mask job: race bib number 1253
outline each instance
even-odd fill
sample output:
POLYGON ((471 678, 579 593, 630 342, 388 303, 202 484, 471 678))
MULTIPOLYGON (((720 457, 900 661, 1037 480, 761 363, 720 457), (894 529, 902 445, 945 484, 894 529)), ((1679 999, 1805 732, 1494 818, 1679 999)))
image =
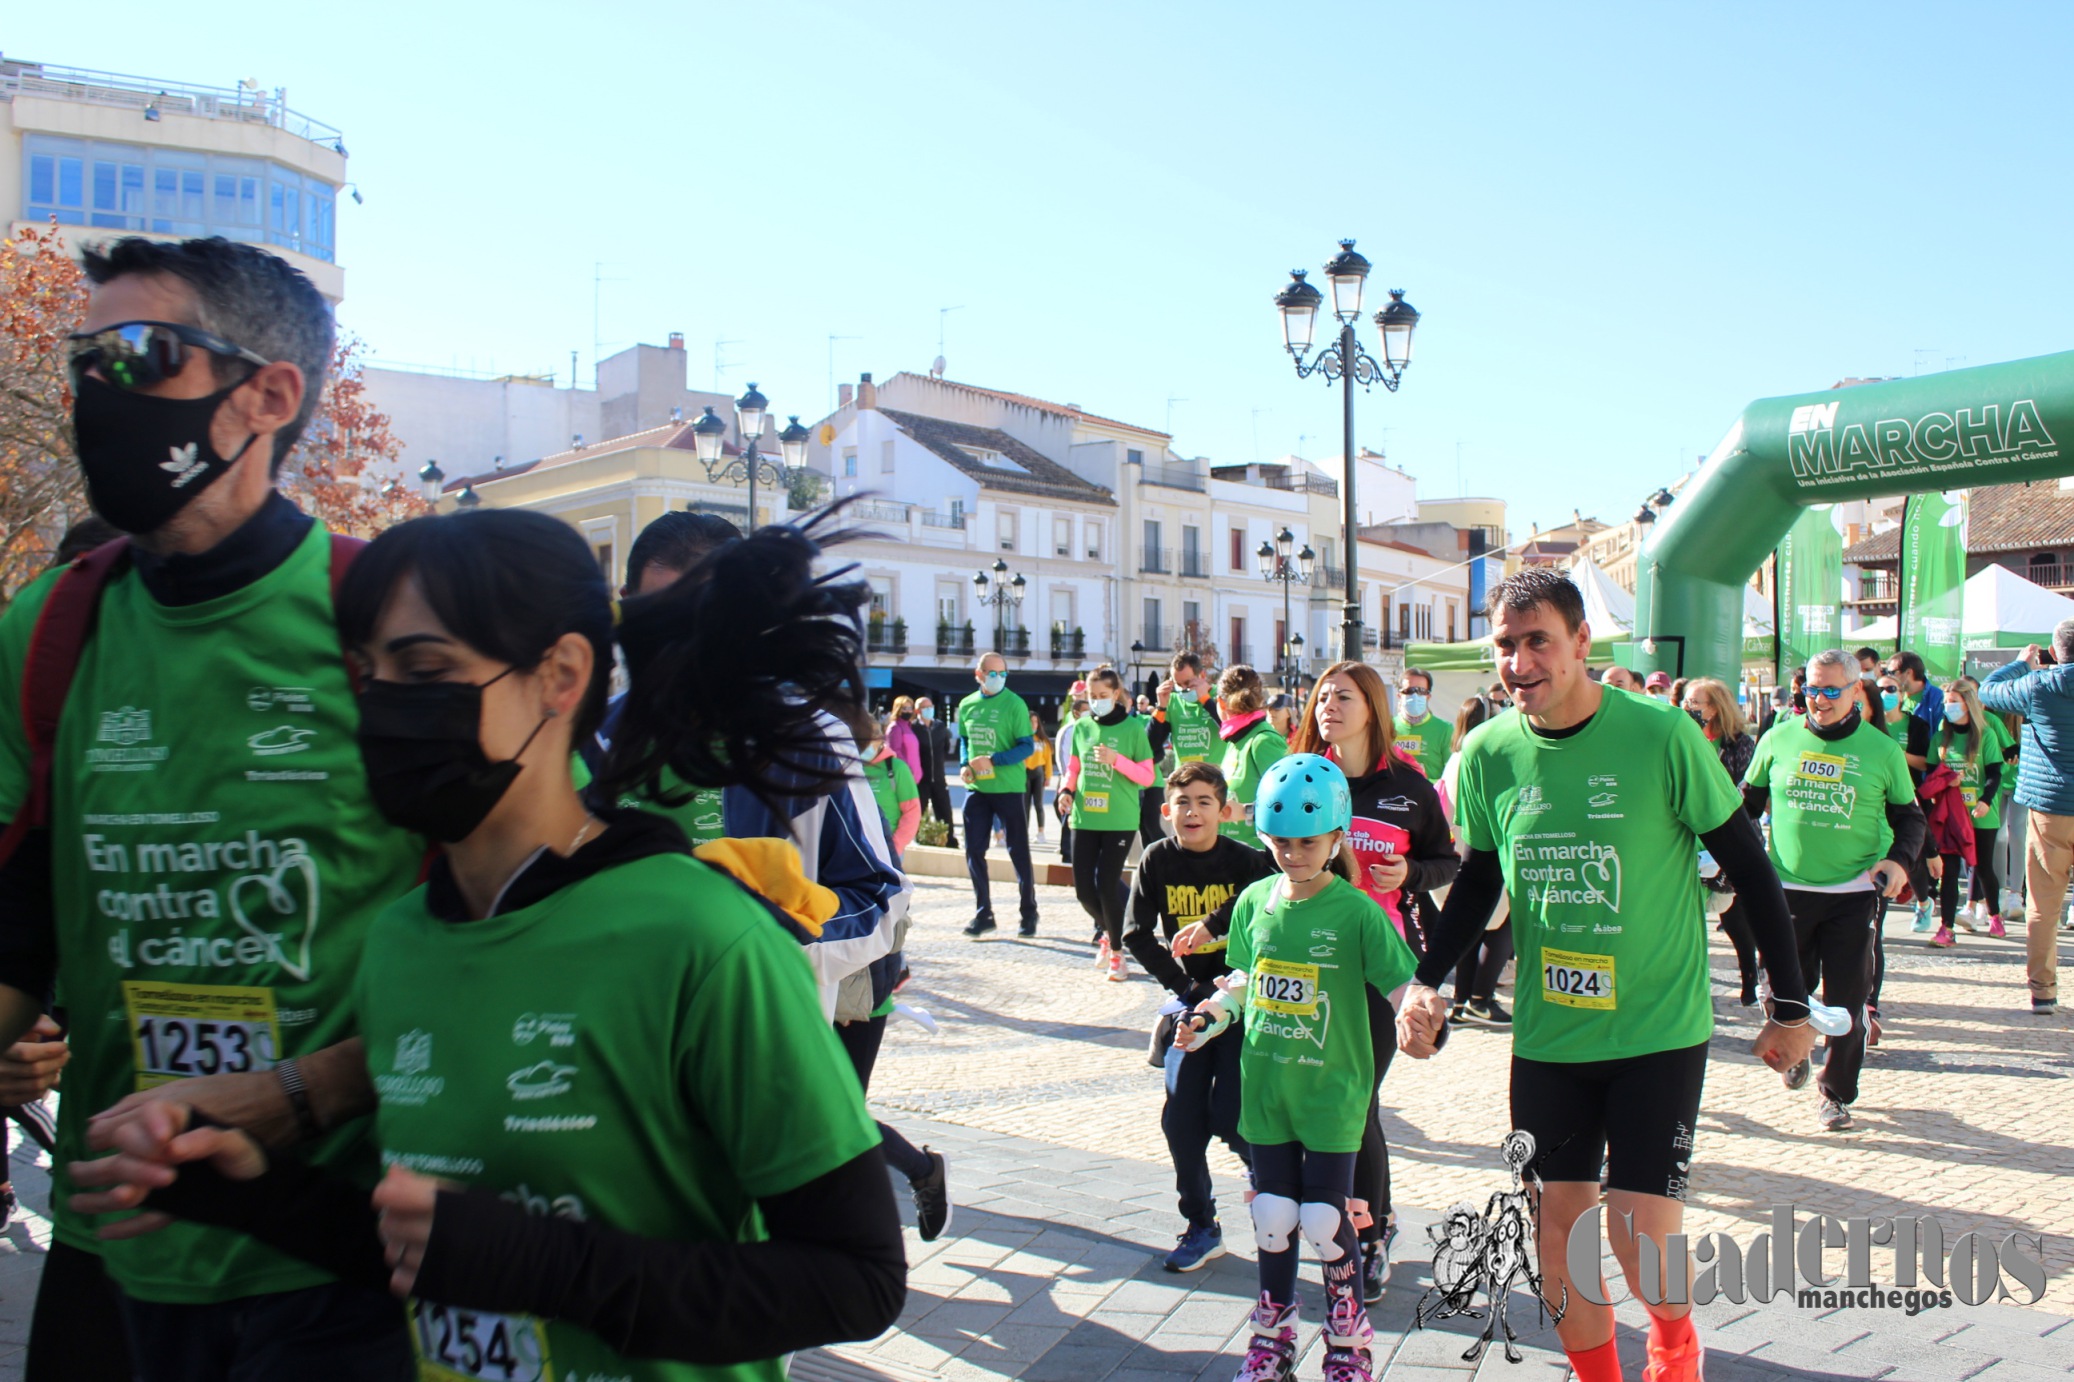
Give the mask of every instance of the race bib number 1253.
POLYGON ((123 988, 132 1038, 137 1088, 142 1089, 188 1077, 272 1070, 279 1056, 279 1037, 273 991, 266 988, 124 981, 123 988))

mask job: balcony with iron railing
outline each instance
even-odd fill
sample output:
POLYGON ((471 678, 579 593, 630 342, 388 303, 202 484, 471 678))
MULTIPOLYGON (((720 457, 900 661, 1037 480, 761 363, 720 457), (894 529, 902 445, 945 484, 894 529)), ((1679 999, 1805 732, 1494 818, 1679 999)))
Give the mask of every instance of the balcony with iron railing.
POLYGON ((1172 548, 1158 547, 1142 547, 1138 571, 1145 574, 1171 574, 1174 569, 1174 552, 1172 548))
POLYGON ((1085 635, 1081 629, 1076 628, 1071 630, 1057 629, 1052 630, 1050 636, 1051 658, 1081 660, 1085 655, 1085 635))
POLYGON ((1859 592, 1851 603, 1895 602, 1898 598, 1898 573, 1880 570, 1870 570, 1862 573, 1859 584, 1859 592))
POLYGON ((945 514, 925 511, 920 515, 922 527, 961 530, 965 528, 968 515, 961 513, 945 514))
POLYGON ((1164 651, 1168 646, 1167 637, 1161 626, 1156 623, 1150 623, 1143 626, 1140 639, 1144 649, 1149 652, 1164 651))
POLYGON ((936 635, 936 655, 941 656, 955 656, 968 658, 974 655, 974 630, 968 625, 962 627, 939 623, 936 635))
POLYGON ((1328 497, 1337 497, 1339 492, 1338 482, 1329 478, 1301 473, 1279 473, 1264 471, 1261 476, 1261 483, 1267 488, 1289 492, 1315 494, 1328 497))
POLYGON ((1185 578, 1198 579, 1206 578, 1210 575, 1207 555, 1200 549, 1190 549, 1184 548, 1181 555, 1181 566, 1180 575, 1185 578))
POLYGON ((269 93, 254 86, 219 88, 47 64, 0 61, 0 98, 31 97, 131 109, 154 119, 166 113, 276 127, 294 136, 343 151, 341 130, 288 108, 285 87, 269 93))
POLYGON ((1008 657, 1027 658, 1030 654, 1030 634, 1027 628, 996 627, 993 649, 1008 657))
POLYGON ((1320 561, 1314 567, 1310 583, 1313 599, 1328 599, 1341 597, 1345 591, 1346 569, 1320 561))
POLYGON ((1142 484, 1196 492, 1207 492, 1206 475, 1199 467, 1187 464, 1149 462, 1140 467, 1142 484))
POLYGON ((905 619, 874 620, 867 623, 867 652, 905 656, 908 651, 908 631, 905 619))
POLYGON ((2020 573, 2033 583, 2055 590, 2066 590, 2074 587, 2074 565, 2060 564, 2031 564, 2020 573))

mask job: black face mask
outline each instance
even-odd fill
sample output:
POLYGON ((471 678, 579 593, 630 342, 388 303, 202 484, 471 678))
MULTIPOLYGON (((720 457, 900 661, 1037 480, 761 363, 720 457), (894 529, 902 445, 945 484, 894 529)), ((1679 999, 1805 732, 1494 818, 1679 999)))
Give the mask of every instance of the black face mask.
POLYGON ((164 525, 236 462, 257 438, 255 433, 229 458, 217 454, 210 440, 210 426, 220 405, 240 384, 197 399, 171 399, 130 392, 89 375, 79 379, 73 411, 77 452, 92 509, 117 528, 132 534, 151 533, 164 525))
POLYGON ((493 810, 523 768, 518 760, 547 721, 544 717, 510 760, 492 763, 481 748, 480 733, 483 690, 515 669, 509 669, 481 685, 451 682, 405 683, 370 680, 358 701, 360 720, 357 737, 373 800, 380 814, 395 826, 451 845, 473 833, 493 810))
POLYGON ((1816 723, 1811 716, 1808 720, 1808 727, 1817 737, 1826 741, 1835 741, 1849 737, 1860 725, 1862 718, 1861 708, 1854 703, 1848 713, 1834 725, 1825 727, 1816 723))

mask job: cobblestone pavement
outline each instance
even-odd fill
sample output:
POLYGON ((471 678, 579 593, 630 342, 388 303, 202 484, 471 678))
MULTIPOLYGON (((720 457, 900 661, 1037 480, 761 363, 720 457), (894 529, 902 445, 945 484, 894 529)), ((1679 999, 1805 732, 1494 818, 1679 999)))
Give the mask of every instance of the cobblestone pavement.
MULTIPOLYGON (((1089 957, 1090 926, 1065 889, 1040 889, 1044 925, 1038 938, 970 942, 957 934, 971 907, 963 881, 920 879, 905 1001, 937 1019, 936 1036, 896 1020, 874 1075, 873 1101, 882 1117, 952 1156, 957 1236, 914 1250, 911 1304, 900 1328, 874 1344, 835 1351, 851 1364, 949 1377, 1111 1378, 1143 1382, 1180 1375, 1229 1376, 1251 1287, 1251 1237, 1238 1191, 1236 1160, 1214 1149, 1231 1255, 1194 1277, 1170 1277, 1156 1263, 1179 1227, 1158 1119, 1162 1082, 1146 1061, 1146 1038, 1162 993, 1139 972, 1122 986, 1099 981, 1089 957)), ((1927 950, 1898 911, 1889 918, 1884 1041, 1869 1061, 1853 1132, 1827 1135, 1816 1126, 1813 1087, 1792 1093, 1746 1051, 1755 1026, 1734 1001, 1733 954, 1716 944, 1717 1033, 1700 1127, 1687 1230, 1725 1230, 1746 1246, 1777 1203, 1839 1215, 1932 1214, 1950 1242, 1972 1229, 1997 1242, 2012 1231, 2044 1234, 2049 1282, 2044 1301, 1903 1313, 1717 1302, 1698 1312, 1709 1348, 1708 1377, 2067 1378, 2074 1358, 2074 1025, 2033 1017, 2022 989, 2022 941, 1964 937, 1954 952, 1927 950)), ((1452 1329, 1407 1332, 1413 1300, 1431 1278, 1421 1226, 1458 1199, 1481 1203, 1503 1180, 1494 1150, 1504 1131, 1509 1037, 1467 1028, 1432 1062, 1397 1061, 1382 1091, 1397 1207, 1406 1222, 1393 1287, 1375 1317, 1395 1380, 1473 1372, 1452 1329)), ((1529 1364, 1560 1369, 1552 1331, 1521 1329, 1529 1364)), ((1620 1307, 1630 1368, 1640 1369, 1640 1306, 1620 1307)), ((1892 1282, 1883 1250, 1874 1249, 1874 1280, 1892 1282)), ((1536 1377, 1485 1358, 1493 1375, 1536 1377)), ((1314 1284, 1305 1318, 1319 1318, 1314 1284)))
MULTIPOLYGON (((1036 1382, 1166 1382, 1231 1376, 1253 1285, 1253 1252, 1234 1159, 1213 1151, 1231 1253, 1191 1276, 1166 1275, 1157 1262, 1179 1228, 1158 1117, 1162 1082, 1146 1062, 1146 1039, 1161 993, 1140 973, 1121 986, 1100 981, 1089 959, 1089 925, 1066 889, 1041 888, 1041 936, 973 943, 957 934, 971 907, 963 880, 922 879, 909 951, 915 978, 901 998, 934 1016, 937 1035, 896 1019, 877 1067, 872 1099, 881 1117, 950 1156, 957 1214, 951 1235, 925 1246, 910 1233, 910 1302, 899 1326, 878 1340, 797 1358, 793 1373, 809 1382, 975 1382, 1013 1376, 1036 1382)), ((1698 1310, 1711 1380, 1890 1377, 1905 1382, 2067 1382, 2074 1368, 2074 1024, 2030 1017, 2022 991, 2022 941, 1963 937, 1955 952, 1927 951, 1897 911, 1888 921, 1887 1038, 1868 1064, 1854 1132, 1826 1135, 1815 1127, 1813 1089, 1790 1093, 1745 1051, 1752 1025, 1733 1002, 1731 954, 1716 946, 1718 1032, 1701 1121, 1688 1230, 1727 1229, 1746 1247, 1775 1202, 1842 1215, 1934 1214, 1950 1242, 1976 1228, 1996 1242, 2013 1230, 2046 1234, 2048 1293, 2039 1305, 1987 1304, 1917 1313, 1716 1302, 1698 1310)), ((1402 1231, 1387 1299, 1372 1312, 1388 1382, 1466 1382, 1473 1375, 1556 1382, 1564 1367, 1551 1330, 1537 1323, 1525 1296, 1511 1299, 1524 1364, 1462 1360, 1477 1326, 1461 1320, 1414 1331, 1411 1311, 1431 1278, 1423 1230, 1447 1205, 1499 1189, 1509 1038, 1472 1028, 1432 1062, 1397 1061, 1382 1091, 1402 1231)), ((0 1238, 0 1382, 15 1378, 46 1237, 47 1184, 33 1154, 18 1147, 10 1161, 24 1210, 0 1238)), ((1632 1300, 1618 1307, 1628 1376, 1640 1378, 1642 1311, 1632 1300)), ((1305 1338, 1321 1318, 1315 1266, 1305 1263, 1305 1338)), ((1298 1371, 1307 1382, 1320 1376, 1315 1344, 1298 1371)), ((1874 1280, 1890 1283, 1885 1252, 1874 1249, 1874 1280)))

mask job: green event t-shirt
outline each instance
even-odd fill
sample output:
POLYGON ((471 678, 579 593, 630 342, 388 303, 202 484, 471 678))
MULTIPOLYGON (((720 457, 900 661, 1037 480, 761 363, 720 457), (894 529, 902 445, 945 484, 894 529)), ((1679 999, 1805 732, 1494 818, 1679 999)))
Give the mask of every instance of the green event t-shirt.
POLYGON ((671 798, 688 789, 690 796, 680 804, 675 805, 637 793, 623 793, 617 803, 622 808, 646 810, 672 820, 683 831, 691 845, 695 847, 725 838, 723 790, 711 787, 689 788, 670 768, 663 767, 659 783, 671 798))
MULTIPOLYGON (((202 1305, 325 1283, 329 1274, 237 1234, 185 1222, 134 1240, 97 1242, 94 1219, 70 1211, 68 1163, 86 1158, 85 1120, 141 1087, 201 1074, 262 1070, 353 1035, 349 990, 376 912, 415 885, 425 846, 375 812, 355 736, 358 718, 331 604, 329 535, 317 524, 277 569, 235 593, 178 608, 156 604, 132 570, 108 583, 69 691, 56 747, 50 834, 58 967, 72 1025, 51 1193, 58 1238, 101 1255, 118 1286, 138 1300, 202 1305)), ((32 628, 57 578, 54 572, 28 587, 0 619, 0 816, 11 816, 25 799, 29 775, 18 697, 32 628)), ((371 1184, 375 1166, 363 1123, 315 1143, 310 1159, 371 1184)))
POLYGON ((1457 817, 1472 849, 1498 852, 1506 875, 1518 961, 1514 1054, 1551 1062, 1594 1062, 1692 1046, 1710 1037, 1712 1019, 1697 835, 1720 827, 1742 805, 1739 793, 1700 728, 1682 709, 1648 697, 1604 694, 1599 709, 1580 731, 1562 739, 1537 735, 1524 715, 1496 716, 1465 739, 1457 786, 1457 817))
MULTIPOLYGON (((645 857, 595 874, 516 912, 458 924, 433 917, 420 888, 385 910, 370 929, 355 998, 378 1098, 376 1134, 383 1162, 493 1191, 528 1210, 677 1242, 749 1242, 763 1237, 754 1202, 795 1189, 859 1156, 879 1142, 853 1071, 822 1011, 804 952, 733 880, 682 854, 645 857)), ((589 1330, 566 1323, 416 1302, 414 1335, 428 1379, 523 1378, 781 1382, 778 1359, 726 1367, 625 1359, 589 1330)))
POLYGON ((1209 761, 1218 753, 1217 722, 1211 708, 1176 691, 1170 695, 1164 712, 1169 731, 1169 748, 1178 763, 1209 761))
POLYGON ((1430 714, 1416 726, 1400 716, 1392 722, 1397 747, 1419 761, 1429 782, 1438 782, 1451 752, 1452 726, 1430 714))
POLYGON ((1296 1141, 1314 1152, 1353 1152, 1360 1147, 1374 1076, 1366 987, 1388 994, 1413 974, 1417 959, 1375 901, 1337 875, 1314 897, 1294 902, 1278 893, 1283 880, 1277 875, 1249 885, 1234 905, 1228 940, 1227 962, 1249 975, 1241 1065, 1241 1135, 1256 1146, 1296 1141))
POLYGON ((1886 813, 1887 804, 1903 805, 1914 801, 1913 784, 1902 749, 1879 727, 1860 722, 1851 734, 1839 740, 1825 740, 1811 731, 1801 717, 1782 719, 1759 744, 1746 774, 1746 781, 1769 792, 1771 821, 1769 853, 1785 887, 1832 888, 1858 880, 1884 857, 1894 841, 1886 813))
MULTIPOLYGON (((1024 700, 1012 690, 1004 689, 990 697, 979 691, 967 695, 958 705, 956 719, 966 761, 1010 749, 1021 739, 1033 736, 1030 713, 1024 700)), ((1012 768, 993 768, 984 775, 976 774, 971 789, 991 794, 1021 793, 1027 791, 1028 773, 1021 765, 1008 765, 1012 768)))
POLYGON ((1140 787, 1115 769, 1097 764, 1092 756, 1098 744, 1109 744, 1120 757, 1144 763, 1152 758, 1147 720, 1133 713, 1114 725, 1103 725, 1091 714, 1073 724, 1068 749, 1079 761, 1079 774, 1072 802, 1070 824, 1074 831, 1137 831, 1141 820, 1140 787))
POLYGON ((1986 766, 1991 763, 2002 764, 2001 781, 1986 815, 1974 821, 1977 830, 1986 831, 2000 829, 2002 790, 2014 776, 2014 768, 2002 760, 2012 741, 2011 736, 1997 717, 1986 716, 1979 753, 1968 758, 1966 737, 1951 731, 1949 720, 1931 735, 1928 763, 1933 768, 1947 762, 1958 776, 1963 798, 1969 810, 1982 799, 1986 766))
MULTIPOLYGON (((1249 808, 1254 802, 1262 775, 1276 761, 1288 754, 1288 744, 1268 717, 1264 716, 1233 739, 1226 741, 1222 769, 1226 778, 1229 799, 1249 808)), ((1221 822, 1220 833, 1258 849, 1259 842, 1254 823, 1249 819, 1221 822)))
POLYGON ((863 764, 863 773, 880 811, 887 839, 890 843, 897 827, 903 803, 918 800, 918 789, 911 770, 896 753, 878 762, 863 764))

